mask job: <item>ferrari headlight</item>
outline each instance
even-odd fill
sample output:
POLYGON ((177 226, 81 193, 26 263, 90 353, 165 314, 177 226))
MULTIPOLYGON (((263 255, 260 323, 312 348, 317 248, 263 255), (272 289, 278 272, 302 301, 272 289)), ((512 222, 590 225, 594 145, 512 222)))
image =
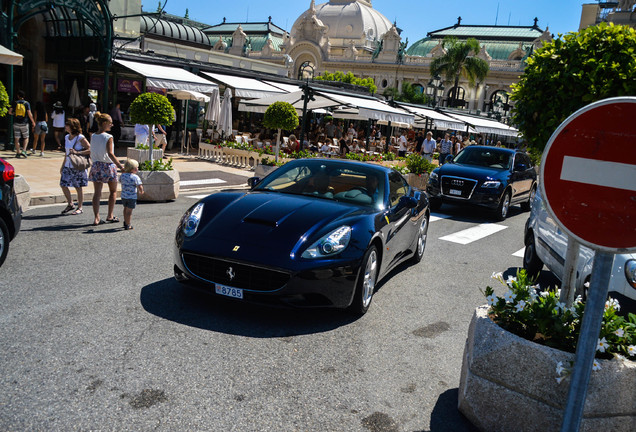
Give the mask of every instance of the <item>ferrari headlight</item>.
POLYGON ((485 181, 482 185, 483 188, 498 188, 501 184, 501 182, 492 180, 493 181, 485 181))
POLYGON ((636 260, 628 260, 625 264, 625 275, 628 283, 629 283, 631 287, 636 288, 636 260))
POLYGON ((326 235, 313 244, 303 252, 302 257, 311 259, 316 258, 321 258, 334 255, 345 249, 350 241, 352 228, 349 226, 343 226, 326 235))
POLYGON ((204 203, 198 203, 188 212, 184 215, 184 219, 182 225, 183 234, 187 237, 193 236, 196 232, 198 228, 201 218, 204 206, 204 203))

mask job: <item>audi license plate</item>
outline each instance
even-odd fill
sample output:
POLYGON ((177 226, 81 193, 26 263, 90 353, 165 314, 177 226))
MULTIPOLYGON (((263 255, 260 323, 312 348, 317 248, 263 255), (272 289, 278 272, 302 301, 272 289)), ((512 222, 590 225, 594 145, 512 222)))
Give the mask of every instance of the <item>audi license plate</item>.
POLYGON ((243 289, 235 288, 222 285, 218 284, 215 284, 215 290, 216 294, 218 294, 234 298, 243 299, 243 289))
POLYGON ((461 196, 462 192, 461 190, 451 189, 449 190, 451 191, 449 191, 451 195, 456 195, 461 196))

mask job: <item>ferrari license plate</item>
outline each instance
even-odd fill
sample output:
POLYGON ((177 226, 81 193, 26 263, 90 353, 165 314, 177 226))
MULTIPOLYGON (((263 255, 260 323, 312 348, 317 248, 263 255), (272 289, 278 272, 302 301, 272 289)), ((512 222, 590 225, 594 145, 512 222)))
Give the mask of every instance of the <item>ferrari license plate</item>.
POLYGON ((222 285, 216 283, 215 288, 215 292, 218 294, 234 298, 243 299, 243 289, 235 288, 222 285))
POLYGON ((462 192, 460 191, 462 190, 450 189, 450 191, 449 191, 451 195, 456 195, 461 196, 462 192))

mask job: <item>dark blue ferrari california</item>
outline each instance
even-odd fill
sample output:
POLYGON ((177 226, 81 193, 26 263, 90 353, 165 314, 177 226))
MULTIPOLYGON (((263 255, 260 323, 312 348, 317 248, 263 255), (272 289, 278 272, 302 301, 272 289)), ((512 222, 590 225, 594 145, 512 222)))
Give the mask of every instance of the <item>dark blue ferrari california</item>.
POLYGON ((537 173, 528 155, 518 150, 497 147, 472 145, 465 148, 447 163, 433 171, 430 175, 427 187, 432 210, 438 210, 442 203, 475 205, 492 209, 495 220, 503 220, 507 217, 510 205, 521 204, 523 210, 529 211, 532 202, 537 189, 537 173))
POLYGON ((299 307, 325 307, 348 308, 358 314, 364 314, 368 310, 377 282, 403 261, 410 259, 418 263, 422 258, 426 244, 429 216, 428 200, 425 192, 412 188, 397 171, 374 164, 328 159, 300 159, 287 163, 263 179, 250 178, 251 189, 247 192, 220 192, 200 200, 184 214, 177 228, 174 271, 176 279, 214 294, 252 302, 282 304, 299 307))

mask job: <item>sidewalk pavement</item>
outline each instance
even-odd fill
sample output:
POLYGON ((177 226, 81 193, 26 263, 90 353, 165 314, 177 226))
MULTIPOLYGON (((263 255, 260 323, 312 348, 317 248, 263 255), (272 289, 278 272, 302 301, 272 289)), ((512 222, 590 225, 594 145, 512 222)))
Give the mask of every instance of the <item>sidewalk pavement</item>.
MULTIPOLYGON (((0 150, 0 158, 4 159, 14 167, 16 174, 23 176, 29 185, 30 191, 30 207, 34 206, 67 202, 59 185, 60 177, 60 170, 64 157, 64 152, 51 150, 45 151, 43 156, 39 156, 39 152, 34 155, 29 154, 27 158, 16 158, 14 150, 0 150)), ((247 178, 253 176, 253 172, 248 170, 234 168, 199 159, 194 155, 185 155, 167 152, 166 156, 173 159, 173 167, 181 173, 200 173, 202 178, 208 173, 221 171, 247 178)), ((117 147, 114 152, 122 164, 126 161, 126 147, 117 147)), ((88 186, 84 188, 84 201, 89 203, 92 198, 93 189, 90 181, 88 186)), ((221 188, 217 187, 191 189, 200 193, 221 188)), ((73 198, 77 199, 74 188, 70 188, 73 198)), ((181 188, 180 193, 187 192, 186 188, 181 188)))

